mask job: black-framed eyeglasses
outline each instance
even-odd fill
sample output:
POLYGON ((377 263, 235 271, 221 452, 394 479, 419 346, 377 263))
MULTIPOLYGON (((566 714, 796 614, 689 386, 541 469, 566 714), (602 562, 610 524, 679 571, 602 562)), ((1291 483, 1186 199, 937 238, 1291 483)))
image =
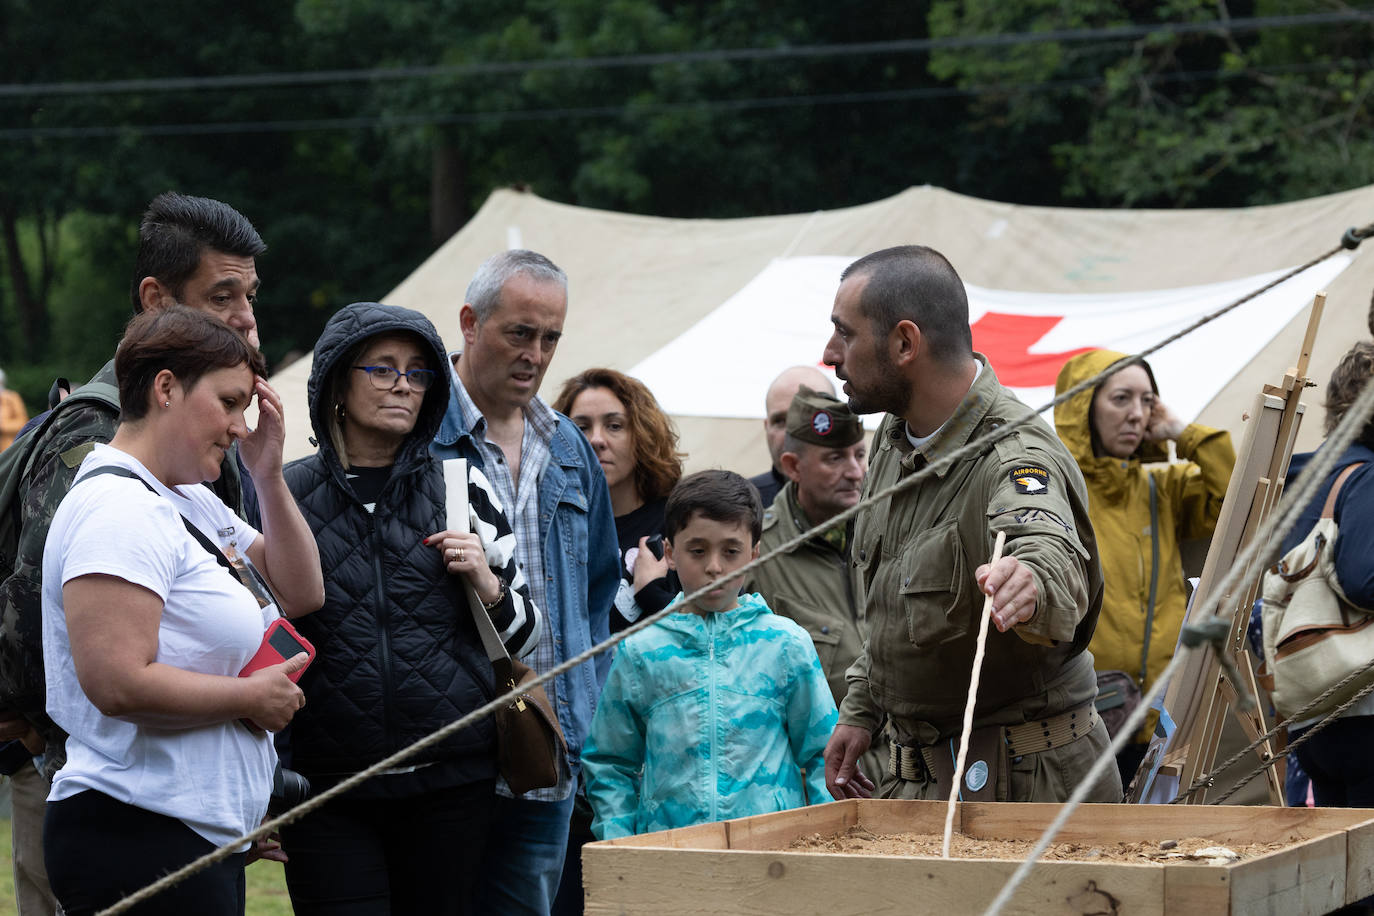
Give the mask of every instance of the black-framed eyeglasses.
POLYGON ((422 391, 427 390, 434 380, 436 374, 433 370, 425 369, 414 369, 403 372, 395 368, 387 366, 359 366, 351 367, 363 371, 367 374, 372 384, 375 389, 384 391, 393 389, 397 384, 402 376, 406 378, 412 388, 422 391))

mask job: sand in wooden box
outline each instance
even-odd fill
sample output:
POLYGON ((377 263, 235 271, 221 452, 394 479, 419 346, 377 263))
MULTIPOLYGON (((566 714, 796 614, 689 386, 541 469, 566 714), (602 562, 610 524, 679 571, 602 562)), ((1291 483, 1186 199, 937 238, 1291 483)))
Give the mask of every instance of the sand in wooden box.
MULTIPOLYGON (((868 855, 789 850, 794 841, 814 834, 839 835, 856 826, 874 834, 942 833, 945 805, 939 802, 855 800, 590 844, 583 849, 587 914, 748 914, 752 916, 937 913, 941 916, 983 912, 1020 863, 1014 860, 868 855)), ((1153 842, 1200 835, 1223 845, 1286 843, 1282 849, 1225 865, 1177 862, 1048 861, 1037 864, 1004 913, 1237 914, 1321 914, 1374 893, 1374 810, 1200 806, 1083 805, 1058 834, 1055 841, 1083 843, 1153 842)), ((959 805, 954 830, 972 837, 1035 841, 1058 812, 1057 805, 992 803, 959 805)))

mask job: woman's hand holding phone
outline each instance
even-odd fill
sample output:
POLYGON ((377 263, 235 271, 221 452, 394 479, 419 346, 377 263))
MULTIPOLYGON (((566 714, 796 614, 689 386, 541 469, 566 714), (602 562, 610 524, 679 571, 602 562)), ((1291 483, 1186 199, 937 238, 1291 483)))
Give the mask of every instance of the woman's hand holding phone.
POLYGON ((305 695, 290 676, 303 669, 310 661, 309 653, 303 651, 291 658, 277 664, 257 669, 243 678, 247 691, 245 721, 261 730, 276 732, 285 727, 299 709, 305 705, 305 695))

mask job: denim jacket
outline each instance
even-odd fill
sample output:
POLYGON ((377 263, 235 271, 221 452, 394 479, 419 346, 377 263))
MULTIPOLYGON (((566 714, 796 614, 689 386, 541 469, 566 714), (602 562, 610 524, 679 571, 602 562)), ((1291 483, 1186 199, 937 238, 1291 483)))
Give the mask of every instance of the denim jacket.
MULTIPOLYGON (((561 639, 557 654, 560 663, 609 638, 609 617, 620 579, 618 544, 609 493, 600 464, 584 436, 566 416, 557 414, 558 426, 550 445, 551 457, 538 483, 540 531, 547 582, 544 615, 561 639)), ((570 769, 577 776, 581 751, 612 659, 608 651, 556 678, 557 715, 568 746, 570 769)), ((484 469, 484 461, 455 398, 451 401, 430 449, 440 459, 461 457, 484 469)))

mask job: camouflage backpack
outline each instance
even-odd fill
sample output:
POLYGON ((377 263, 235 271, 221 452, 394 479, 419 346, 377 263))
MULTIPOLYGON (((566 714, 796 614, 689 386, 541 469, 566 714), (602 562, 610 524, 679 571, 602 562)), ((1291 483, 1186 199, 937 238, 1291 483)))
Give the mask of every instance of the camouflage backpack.
POLYGON ((75 390, 48 413, 39 424, 16 441, 0 455, 0 579, 8 577, 15 568, 22 517, 19 495, 21 483, 30 474, 32 459, 37 445, 43 441, 48 431, 59 416, 82 402, 96 401, 105 405, 117 415, 120 408, 117 388, 109 383, 94 380, 75 390))
MULTIPOLYGON (((93 381, 79 388, 54 408, 37 425, 0 454, 0 707, 21 713, 51 741, 54 727, 44 713, 44 688, 40 654, 36 656, 41 640, 41 616, 38 612, 39 596, 31 593, 34 558, 20 557, 25 494, 39 468, 33 464, 70 416, 74 407, 94 408, 117 415, 119 409, 118 388, 106 381, 93 381)), ((60 766, 63 758, 60 747, 47 755, 52 768, 60 766)), ((65 462, 76 461, 85 456, 74 454, 62 456, 65 462)))

